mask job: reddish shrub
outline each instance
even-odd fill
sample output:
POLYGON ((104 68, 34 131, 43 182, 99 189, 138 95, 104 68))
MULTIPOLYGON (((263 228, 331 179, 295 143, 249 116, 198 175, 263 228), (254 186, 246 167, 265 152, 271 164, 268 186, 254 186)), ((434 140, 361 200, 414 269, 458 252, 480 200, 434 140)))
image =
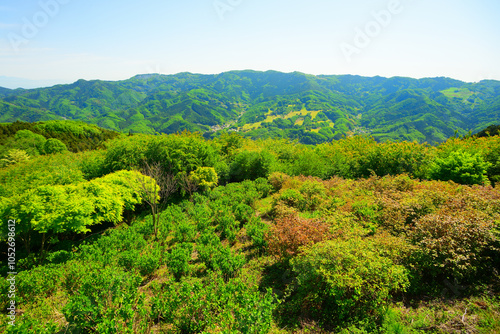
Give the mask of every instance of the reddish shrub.
POLYGON ((417 220, 409 233, 409 239, 420 249, 415 253, 417 266, 434 276, 451 275, 458 278, 468 276, 475 273, 489 260, 485 255, 485 251, 492 248, 496 240, 494 233, 494 222, 484 213, 473 211, 452 212, 444 210, 436 214, 431 214, 417 220))
POLYGON ((271 227, 267 237, 268 245, 268 251, 272 254, 281 258, 289 258, 295 255, 299 252, 299 248, 303 246, 311 245, 326 239, 330 236, 329 225, 326 223, 316 219, 304 219, 295 214, 278 218, 275 223, 271 227))

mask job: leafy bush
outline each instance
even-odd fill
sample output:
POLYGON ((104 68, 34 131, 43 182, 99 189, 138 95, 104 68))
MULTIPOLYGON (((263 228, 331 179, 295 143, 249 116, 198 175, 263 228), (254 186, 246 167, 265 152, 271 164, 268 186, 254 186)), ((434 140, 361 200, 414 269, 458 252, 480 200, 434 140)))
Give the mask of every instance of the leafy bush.
POLYGON ((295 189, 285 189, 281 191, 275 199, 274 206, 281 202, 282 203, 287 206, 299 209, 303 207, 305 200, 302 194, 299 190, 295 189))
POLYGON ((275 157, 267 151, 259 152, 242 151, 236 155, 230 167, 231 181, 238 182, 245 180, 254 180, 261 177, 266 178, 272 171, 275 161, 275 157))
POLYGON ((251 207, 243 203, 238 203, 234 205, 233 209, 234 215, 236 220, 243 224, 247 222, 254 216, 255 212, 251 207))
MULTIPOLYGON (((36 231, 42 235, 41 248, 41 254, 44 250, 46 233, 58 234, 66 232, 85 233, 90 231, 89 226, 104 222, 117 223, 121 221, 125 209, 133 209, 135 205, 141 202, 141 194, 138 189, 134 189, 137 172, 127 171, 120 171, 92 181, 66 185, 45 185, 37 187, 17 196, 5 200, 0 207, 1 215, 15 220, 20 224, 18 230, 28 236, 36 231)), ((31 246, 27 245, 27 252, 31 246)))
POLYGON ((0 168, 21 163, 28 161, 31 157, 25 152, 27 151, 17 149, 13 149, 8 151, 4 158, 0 159, 0 168))
POLYGON ((104 160, 104 168, 108 173, 111 172, 121 170, 128 170, 136 168, 139 168, 146 157, 146 151, 148 146, 152 139, 153 138, 140 135, 128 137, 121 137, 113 141, 106 152, 106 156, 104 160))
POLYGON ((199 167, 189 175, 195 183, 202 189, 205 190, 210 189, 214 187, 218 184, 218 177, 216 172, 214 168, 210 167, 199 167))
POLYGON ((464 184, 488 184, 489 182, 487 175, 488 168, 491 167, 489 163, 485 162, 480 154, 471 154, 462 150, 457 150, 459 151, 452 152, 447 156, 443 158, 437 158, 431 168, 430 175, 432 179, 446 181, 451 180, 457 183, 464 184))
POLYGON ((236 235, 240 228, 240 224, 235 218, 233 214, 225 212, 224 214, 217 217, 216 220, 217 226, 217 230, 221 232, 221 239, 227 239, 232 244, 236 239, 236 235))
POLYGON ((450 212, 442 211, 435 214, 427 215, 416 221, 409 234, 410 240, 418 246, 418 251, 414 253, 416 263, 421 271, 433 277, 452 276, 459 279, 470 277, 490 263, 485 252, 493 247, 497 239, 494 233, 495 222, 482 213, 473 211, 457 212, 450 212))
MULTIPOLYGON (((146 150, 144 154, 146 160, 150 163, 158 162, 167 167, 172 175, 176 175, 183 172, 189 174, 200 167, 213 167, 217 160, 215 149, 210 143, 203 139, 199 133, 194 133, 184 132, 180 134, 165 135, 153 137, 147 144, 146 150)), ((215 170, 204 170, 209 171, 210 177, 207 181, 213 183, 215 170)))
POLYGON ((301 210, 308 210, 315 211, 326 198, 326 189, 323 183, 317 181, 311 180, 306 180, 301 186, 299 190, 303 197, 303 202, 301 206, 301 210))
POLYGON ((168 254, 167 259, 167 264, 170 270, 173 274, 176 280, 180 280, 181 277, 189 274, 189 263, 193 249, 193 245, 189 243, 178 243, 173 247, 172 252, 168 254))
POLYGON ((127 273, 116 267, 105 267, 100 270, 88 272, 81 279, 80 286, 75 294, 71 295, 67 304, 63 309, 66 320, 77 328, 88 332, 107 333, 134 333, 146 329, 147 323, 145 316, 143 297, 137 291, 142 279, 136 275, 127 273))
POLYGON ((284 183, 289 177, 287 174, 280 172, 275 172, 270 175, 269 174, 268 180, 271 185, 273 188, 274 192, 278 192, 282 187, 284 183))
POLYGON ((247 236, 252 240, 253 246, 262 251, 267 247, 268 243, 266 236, 269 230, 269 226, 265 223, 258 217, 254 217, 245 225, 247 236))
POLYGON ((196 247, 198 252, 199 259, 206 264, 207 269, 211 270, 220 271, 226 280, 235 276, 245 263, 244 255, 236 254, 227 246, 223 246, 218 236, 212 231, 206 231, 199 239, 196 247))
POLYGON ((195 237, 197 232, 197 228, 196 224, 189 219, 189 218, 184 215, 180 220, 174 222, 173 227, 173 231, 174 239, 173 241, 182 243, 185 242, 192 242, 195 237))
POLYGON ((380 255, 371 243, 358 238, 344 241, 332 240, 319 243, 308 248, 300 255, 291 261, 293 270, 297 275, 296 301, 302 312, 326 325, 336 325, 353 323, 367 318, 375 320, 380 316, 381 308, 387 304, 392 293, 405 290, 409 284, 405 268, 400 265, 395 265, 392 260, 380 255))
POLYGON ((204 282, 200 280, 186 280, 179 283, 168 282, 156 289, 160 290, 153 299, 152 312, 153 318, 171 325, 176 332, 188 333, 209 332, 250 333, 268 333, 272 323, 272 313, 276 306, 273 294, 268 290, 264 295, 259 292, 256 285, 238 278, 225 282, 219 275, 211 273, 204 282))
POLYGON ((49 138, 44 144, 44 150, 46 154, 63 153, 61 152, 67 151, 67 148, 65 144, 59 140, 54 138, 49 138))
POLYGON ((16 287, 18 291, 19 300, 30 301, 41 299, 51 296, 56 292, 61 285, 64 275, 64 269, 59 265, 50 264, 45 266, 40 266, 28 271, 24 271, 19 273, 16 278, 16 287))
POLYGON ((123 268, 124 270, 131 271, 137 270, 141 275, 145 276, 150 275, 158 268, 159 264, 159 260, 160 256, 158 248, 147 248, 142 250, 136 249, 130 249, 122 251, 118 254, 117 259, 117 264, 123 268))
POLYGON ((299 253, 299 248, 319 242, 328 238, 329 236, 329 225, 326 223, 316 219, 307 219, 301 218, 296 215, 291 215, 276 219, 275 224, 271 225, 267 239, 268 245, 268 249, 270 253, 283 259, 287 259, 299 253))
POLYGON ((266 178, 260 177, 261 178, 257 178, 254 182, 254 185, 256 190, 259 195, 260 198, 263 198, 268 196, 270 191, 271 191, 272 187, 266 178))

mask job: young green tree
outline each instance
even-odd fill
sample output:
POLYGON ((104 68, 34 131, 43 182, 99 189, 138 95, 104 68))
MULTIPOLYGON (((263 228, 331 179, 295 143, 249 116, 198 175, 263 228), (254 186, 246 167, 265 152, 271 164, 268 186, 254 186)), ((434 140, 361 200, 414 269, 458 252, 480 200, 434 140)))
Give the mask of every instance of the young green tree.
MULTIPOLYGON (((41 234, 41 249, 42 259, 46 248, 46 241, 52 236, 66 232, 85 233, 90 231, 89 226, 105 222, 119 223, 122 219, 124 209, 133 209, 134 205, 141 202, 144 195, 141 191, 139 179, 153 187, 157 187, 154 180, 135 171, 120 171, 91 181, 65 185, 42 185, 17 195, 3 198, 0 202, 0 216, 17 221, 18 226, 16 231, 24 242, 27 251, 29 254, 31 246, 30 242, 33 238, 33 233, 41 234), (129 180, 136 180, 132 185, 129 180)), ((3 218, 0 228, 5 231, 4 225, 8 222, 3 218)))

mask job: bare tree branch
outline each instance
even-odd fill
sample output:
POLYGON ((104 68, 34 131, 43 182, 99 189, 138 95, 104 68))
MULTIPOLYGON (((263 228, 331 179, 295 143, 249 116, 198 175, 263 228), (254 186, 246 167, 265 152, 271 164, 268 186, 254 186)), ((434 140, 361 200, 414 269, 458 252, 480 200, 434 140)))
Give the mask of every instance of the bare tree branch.
POLYGON ((158 188, 146 178, 139 176, 137 181, 143 194, 143 200, 150 206, 153 220, 153 226, 155 238, 157 238, 158 232, 158 226, 160 219, 161 213, 165 206, 168 198, 177 191, 178 187, 177 181, 174 175, 170 173, 164 168, 160 162, 149 163, 145 161, 141 170, 142 175, 144 175, 154 179, 158 188))

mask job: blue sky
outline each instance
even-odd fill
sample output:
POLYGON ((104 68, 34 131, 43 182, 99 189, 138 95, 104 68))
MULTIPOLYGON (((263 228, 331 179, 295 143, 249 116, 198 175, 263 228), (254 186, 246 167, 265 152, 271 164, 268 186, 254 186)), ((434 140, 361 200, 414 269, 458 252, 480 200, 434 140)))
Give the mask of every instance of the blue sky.
POLYGON ((0 5, 0 86, 32 86, 73 82, 79 79, 121 80, 143 73, 171 74, 180 72, 213 73, 240 69, 298 71, 314 74, 355 74, 367 76, 406 76, 415 78, 445 76, 471 82, 487 79, 500 79, 500 0, 442 0, 438 1, 422 0, 303 0, 146 0, 142 1, 122 0, 1 0, 0 5))

